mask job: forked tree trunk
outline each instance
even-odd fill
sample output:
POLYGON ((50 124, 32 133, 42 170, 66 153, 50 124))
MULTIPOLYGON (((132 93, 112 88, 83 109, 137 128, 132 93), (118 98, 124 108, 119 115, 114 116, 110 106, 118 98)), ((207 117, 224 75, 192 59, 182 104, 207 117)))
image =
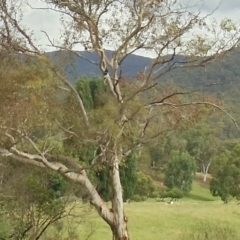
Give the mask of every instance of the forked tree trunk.
POLYGON ((210 166, 210 163, 207 163, 206 167, 204 163, 203 164, 203 175, 204 173, 203 181, 206 182, 207 178, 208 171, 210 166))
POLYGON ((112 196, 113 194, 112 201, 112 209, 114 217, 114 221, 112 227, 111 225, 111 229, 113 234, 113 239, 116 240, 130 240, 129 235, 127 227, 127 218, 124 213, 123 194, 123 192, 120 179, 119 166, 119 161, 117 157, 116 156, 111 167, 110 172, 111 181, 112 189, 112 196))
MULTIPOLYGON (((76 169, 78 171, 71 171, 63 164, 58 162, 71 162, 76 160, 63 156, 59 155, 55 156, 48 156, 48 159, 39 155, 38 158, 43 161, 35 161, 31 154, 21 152, 16 149, 16 153, 13 153, 8 150, 0 148, 0 153, 19 161, 20 162, 29 164, 44 168, 46 167, 54 171, 58 172, 73 182, 81 184, 87 191, 91 199, 90 202, 95 208, 101 217, 110 227, 112 231, 114 240, 130 240, 127 227, 127 218, 125 217, 123 199, 122 188, 120 180, 119 165, 119 161, 117 157, 114 158, 112 165, 110 169, 110 173, 112 192, 112 209, 110 209, 100 196, 95 188, 89 179, 85 171, 83 170, 80 171, 76 169)), ((79 166, 80 170, 81 168, 80 164, 79 166)))

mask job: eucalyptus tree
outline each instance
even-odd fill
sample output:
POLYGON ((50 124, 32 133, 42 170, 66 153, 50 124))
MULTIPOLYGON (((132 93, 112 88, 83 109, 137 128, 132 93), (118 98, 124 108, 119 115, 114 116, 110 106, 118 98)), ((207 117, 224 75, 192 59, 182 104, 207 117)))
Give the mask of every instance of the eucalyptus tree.
POLYGON ((171 159, 167 166, 165 173, 164 180, 164 184, 170 189, 176 188, 186 193, 190 192, 192 187, 192 184, 197 168, 195 161, 195 160, 188 152, 184 152, 174 151, 171 155, 171 159))
POLYGON ((190 130, 186 135, 187 144, 186 148, 190 155, 194 157, 196 160, 202 173, 203 173, 203 181, 205 182, 207 179, 207 175, 209 171, 209 169, 213 161, 216 156, 219 146, 221 143, 219 139, 218 137, 217 139, 217 132, 212 125, 211 127, 206 124, 198 124, 195 128, 190 130))
MULTIPOLYGON (((221 56, 239 44, 239 29, 229 18, 219 22, 211 19, 211 13, 204 15, 201 11, 200 5, 186 5, 183 1, 173 0, 119 0, 46 0, 46 7, 40 9, 45 15, 51 10, 62 14, 60 20, 63 26, 59 42, 52 40, 48 32, 44 32, 51 46, 59 50, 66 50, 99 66, 104 81, 108 88, 108 92, 103 97, 104 103, 101 108, 90 111, 86 109, 80 96, 75 89, 52 63, 46 59, 44 53, 32 36, 32 32, 21 25, 21 14, 20 7, 25 5, 22 1, 1 0, 0 4, 1 32, 1 54, 11 58, 18 53, 33 59, 33 63, 42 65, 31 75, 30 69, 17 67, 12 73, 1 68, 1 81, 8 79, 8 83, 12 83, 6 91, 0 94, 2 103, 0 125, 1 154, 8 158, 56 171, 70 180, 82 185, 90 197, 90 202, 105 222, 110 226, 114 239, 119 240, 125 240, 130 239, 127 225, 128 219, 124 212, 123 193, 119 171, 119 167, 132 152, 140 148, 145 144, 158 138, 175 129, 182 123, 193 120, 200 106, 214 107, 226 111, 206 97, 196 100, 192 94, 184 98, 187 93, 172 89, 161 89, 160 78, 168 72, 178 68, 185 68, 203 66, 221 56), (127 56, 141 50, 150 51, 154 55, 150 64, 137 75, 135 81, 130 81, 125 84, 121 84, 124 74, 120 69, 127 56), (92 159, 88 165, 83 165, 69 154, 56 147, 56 140, 52 146, 48 138, 54 136, 74 139, 75 148, 81 148, 86 144, 93 146, 92 159), (95 187, 88 177, 88 169, 93 167, 101 167, 109 169, 110 175, 110 182, 112 189, 111 206, 107 205, 99 195, 95 187), (79 45, 83 46, 87 52, 96 52, 99 61, 94 62, 74 50, 79 45), (26 80, 26 76, 30 76, 29 81, 34 77, 36 81, 32 87, 26 82, 28 89, 18 83, 26 80), (62 91, 62 96, 47 93, 48 85, 57 91, 62 91), (107 53, 105 48, 110 45, 114 48, 111 58, 107 53), (56 107, 58 103, 62 103, 61 111, 56 107), (10 94, 11 87, 16 89, 10 94), (6 118, 11 116, 11 122, 6 118)), ((31 8, 34 9, 36 3, 32 2, 31 8)))
POLYGON ((240 192, 239 185, 240 168, 239 161, 239 156, 240 146, 238 140, 230 140, 222 143, 222 149, 219 150, 219 154, 215 157, 213 170, 212 175, 212 179, 210 183, 210 190, 213 196, 219 196, 224 203, 228 203, 231 199, 235 198, 239 201, 240 192))

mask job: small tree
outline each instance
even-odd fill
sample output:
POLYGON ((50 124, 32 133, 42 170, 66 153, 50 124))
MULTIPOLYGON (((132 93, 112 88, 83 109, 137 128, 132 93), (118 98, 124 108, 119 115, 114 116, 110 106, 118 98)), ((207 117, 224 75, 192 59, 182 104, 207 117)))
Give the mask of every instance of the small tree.
MULTIPOLYGON (((69 216, 72 212, 75 206, 75 202, 72 197, 74 192, 67 182, 59 175, 55 173, 44 173, 37 168, 33 168, 27 169, 17 164, 5 165, 3 169, 0 169, 0 173, 2 174, 1 192, 0 200, 1 204, 0 221, 1 221, 0 236, 4 234, 6 239, 13 239, 24 240, 22 239, 36 240, 48 235, 48 230, 49 228, 53 229, 57 224, 62 224, 62 220, 69 216), (19 173, 15 175, 15 168, 19 168, 19 173)), ((85 211, 79 212, 79 218, 75 222, 80 222, 81 216, 82 214, 82 220, 87 214, 85 211)), ((63 228, 67 229, 68 227, 67 221, 63 228)))
POLYGON ((172 154, 171 159, 169 163, 165 172, 164 184, 169 188, 171 189, 173 188, 177 188, 186 193, 190 191, 191 190, 192 182, 194 178, 197 168, 194 158, 192 157, 186 152, 181 153, 177 151, 173 151, 172 154))
POLYGON ((203 174, 203 181, 205 182, 207 179, 207 175, 210 167, 216 155, 218 146, 220 141, 219 140, 216 136, 215 130, 213 126, 208 125, 205 123, 201 123, 189 131, 185 134, 186 140, 187 140, 186 149, 189 153, 189 154, 195 158, 203 174))
POLYGON ((240 195, 240 157, 239 159, 240 153, 240 144, 237 142, 235 142, 234 147, 232 147, 231 151, 227 150, 224 151, 221 155, 217 157, 214 167, 212 175, 213 177, 210 184, 210 190, 213 196, 217 196, 221 197, 222 201, 226 204, 231 198, 235 197, 238 199, 240 195))
POLYGON ((151 177, 141 172, 138 172, 137 175, 137 185, 135 190, 135 194, 139 196, 149 197, 156 189, 155 183, 154 182, 151 177))

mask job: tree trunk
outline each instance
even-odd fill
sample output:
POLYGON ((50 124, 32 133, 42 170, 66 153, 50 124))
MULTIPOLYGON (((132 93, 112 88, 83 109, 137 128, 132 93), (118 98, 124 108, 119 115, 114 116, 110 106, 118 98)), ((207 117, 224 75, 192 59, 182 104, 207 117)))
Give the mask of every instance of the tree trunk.
MULTIPOLYGON (((47 158, 41 156, 35 155, 34 156, 43 161, 35 161, 33 155, 21 152, 16 150, 16 151, 20 156, 7 150, 0 148, 0 153, 5 154, 4 155, 24 163, 35 165, 39 167, 48 168, 54 171, 58 172, 68 179, 74 182, 82 185, 87 191, 91 199, 90 202, 95 208, 101 217, 110 227, 112 231, 114 240, 130 240, 127 227, 127 219, 124 213, 124 206, 123 201, 122 188, 120 180, 119 165, 119 161, 116 155, 115 159, 114 157, 110 170, 111 184, 113 197, 112 200, 112 209, 110 209, 100 196, 88 177, 84 170, 74 172, 69 170, 66 166, 58 162, 74 161, 74 159, 67 157, 59 155, 55 156, 48 156, 48 160, 47 158)), ((79 164, 79 170, 81 167, 79 164)))
POLYGON ((119 167, 119 161, 117 157, 116 156, 111 167, 110 172, 111 181, 112 187, 112 195, 113 193, 112 202, 112 208, 114 219, 113 224, 111 228, 113 235, 113 239, 116 240, 130 240, 127 227, 127 218, 124 213, 123 192, 120 180, 119 167))
POLYGON ((206 167, 204 163, 203 164, 203 175, 204 173, 203 181, 206 182, 207 178, 208 171, 210 166, 210 162, 209 164, 208 162, 206 167))

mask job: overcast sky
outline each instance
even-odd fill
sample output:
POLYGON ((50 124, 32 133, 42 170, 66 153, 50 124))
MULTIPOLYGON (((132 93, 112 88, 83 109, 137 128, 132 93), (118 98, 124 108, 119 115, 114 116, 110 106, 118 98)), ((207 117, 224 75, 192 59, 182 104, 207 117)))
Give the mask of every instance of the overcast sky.
POLYGON ((208 12, 215 8, 220 4, 218 9, 217 9, 215 14, 216 14, 217 17, 226 18, 230 18, 234 20, 238 23, 240 24, 240 0, 221 0, 219 3, 219 0, 204 0, 204 11, 208 12))
MULTIPOLYGON (((39 31, 44 30, 48 32, 51 38, 57 40, 59 37, 59 30, 61 27, 59 20, 59 14, 50 11, 42 10, 33 10, 28 7, 26 7, 24 11, 23 19, 23 23, 35 32, 35 37, 41 44, 45 45, 47 44, 46 37, 39 31)), ((236 23, 240 24, 240 0, 220 0, 220 6, 218 8, 214 14, 215 17, 220 19, 225 18, 229 18, 233 19, 236 23)), ((202 8, 201 7, 201 12, 205 13, 209 13, 218 6, 219 0, 203 0, 204 4, 202 8)), ((40 0, 26 0, 34 7, 45 7, 44 3, 40 0)), ((199 0, 181 0, 188 3, 188 5, 190 1, 193 5, 195 2, 199 2, 199 0)), ((200 9, 200 4, 198 4, 198 5, 200 9)), ((52 50, 49 47, 48 50, 52 50)))

